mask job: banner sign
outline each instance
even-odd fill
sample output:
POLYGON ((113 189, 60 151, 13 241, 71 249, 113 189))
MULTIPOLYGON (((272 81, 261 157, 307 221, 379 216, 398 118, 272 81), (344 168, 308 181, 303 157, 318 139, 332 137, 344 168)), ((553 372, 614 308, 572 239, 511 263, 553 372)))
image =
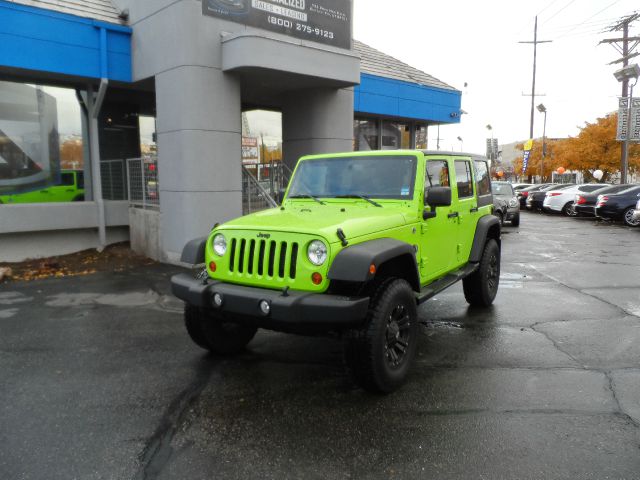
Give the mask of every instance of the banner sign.
MULTIPOLYGON (((619 141, 625 141, 627 137, 629 115, 628 102, 628 98, 622 96, 619 100, 618 122, 617 135, 616 139, 619 141)), ((635 142, 640 142, 640 98, 632 98, 631 119, 631 135, 628 141, 635 142)))
POLYGON ((248 165, 254 165, 259 163, 259 158, 258 139, 253 137, 246 137, 242 136, 242 160, 243 164, 248 165))
POLYGON ((522 174, 523 175, 525 175, 528 167, 528 164, 533 146, 533 140, 528 140, 524 145, 523 169, 522 174))
POLYGON ((345 49, 351 49, 352 23, 352 7, 351 0, 202 0, 203 14, 217 17, 245 25, 268 30, 302 39, 326 44, 345 49))

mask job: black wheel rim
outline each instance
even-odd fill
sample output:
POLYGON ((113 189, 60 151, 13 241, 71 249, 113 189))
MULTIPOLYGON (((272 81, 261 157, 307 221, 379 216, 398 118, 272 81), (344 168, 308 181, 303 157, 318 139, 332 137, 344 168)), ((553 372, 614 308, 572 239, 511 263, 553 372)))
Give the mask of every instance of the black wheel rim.
POLYGON ((499 280, 500 270, 498 261, 498 257, 494 253, 490 258, 487 270, 487 284, 491 292, 497 291, 499 280))
POLYGON ((407 355, 410 344, 410 338, 411 320, 408 309, 404 305, 400 304, 394 307, 391 311, 388 318, 386 330, 385 345, 385 358, 388 365, 393 368, 397 368, 402 365, 407 355))

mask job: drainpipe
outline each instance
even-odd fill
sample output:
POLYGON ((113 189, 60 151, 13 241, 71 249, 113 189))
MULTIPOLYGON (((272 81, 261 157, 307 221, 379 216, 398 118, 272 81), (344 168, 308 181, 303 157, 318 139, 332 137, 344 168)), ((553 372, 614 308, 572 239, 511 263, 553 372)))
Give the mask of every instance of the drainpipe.
POLYGON ((93 199, 97 206, 99 238, 98 252, 103 251, 107 244, 106 237, 106 227, 105 208, 102 193, 101 168, 100 167, 101 162, 99 142, 99 136, 98 119, 108 87, 107 36, 106 28, 100 28, 100 51, 101 79, 97 95, 94 96, 94 89, 93 85, 89 84, 87 90, 87 100, 86 104, 89 124, 90 153, 91 159, 92 177, 93 199))

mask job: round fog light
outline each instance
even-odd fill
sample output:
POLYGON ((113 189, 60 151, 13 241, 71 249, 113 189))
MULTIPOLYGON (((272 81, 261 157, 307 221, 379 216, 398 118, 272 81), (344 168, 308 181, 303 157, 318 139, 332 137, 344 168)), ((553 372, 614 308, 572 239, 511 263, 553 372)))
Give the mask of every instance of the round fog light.
POLYGON ((216 292, 213 296, 213 302, 214 306, 219 308, 222 306, 223 302, 223 298, 221 294, 217 293, 216 292))
POLYGON ((265 300, 261 300, 259 305, 260 307, 261 312, 265 315, 269 315, 270 311, 270 304, 269 302, 265 300))

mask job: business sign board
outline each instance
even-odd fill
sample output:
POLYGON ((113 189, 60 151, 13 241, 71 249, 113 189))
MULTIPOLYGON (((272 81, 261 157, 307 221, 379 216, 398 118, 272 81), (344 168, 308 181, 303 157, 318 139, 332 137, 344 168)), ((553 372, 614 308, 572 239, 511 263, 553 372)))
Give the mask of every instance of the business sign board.
POLYGON ((259 158, 258 139, 254 137, 242 137, 242 161, 244 165, 254 165, 259 163, 259 158))
MULTIPOLYGON (((628 98, 624 97, 619 98, 618 127, 617 130, 617 141, 625 141, 627 137, 629 116, 628 102, 628 98)), ((640 98, 631 98, 632 105, 631 112, 631 135, 629 139, 630 142, 640 142, 640 98)))
POLYGON ((352 0, 202 0, 203 14, 212 16, 254 27, 268 30, 302 39, 321 43, 351 50, 352 23, 352 0))

